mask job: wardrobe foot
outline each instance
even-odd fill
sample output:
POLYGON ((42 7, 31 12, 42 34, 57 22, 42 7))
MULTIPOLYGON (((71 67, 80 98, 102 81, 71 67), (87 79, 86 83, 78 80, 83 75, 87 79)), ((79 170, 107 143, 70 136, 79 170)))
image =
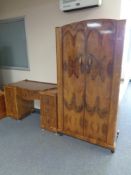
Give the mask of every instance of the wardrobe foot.
POLYGON ((63 136, 64 134, 60 132, 58 132, 59 137, 60 136, 63 136))
POLYGON ((119 137, 120 131, 118 129, 117 134, 117 139, 119 137))
POLYGON ((112 150, 111 149, 111 153, 114 153, 116 151, 112 150))

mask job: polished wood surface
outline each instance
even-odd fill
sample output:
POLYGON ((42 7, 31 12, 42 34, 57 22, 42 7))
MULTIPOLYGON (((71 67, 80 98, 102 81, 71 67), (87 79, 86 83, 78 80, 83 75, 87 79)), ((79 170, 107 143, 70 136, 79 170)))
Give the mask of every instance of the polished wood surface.
POLYGON ((41 123, 40 121, 41 128, 45 129, 50 131, 57 132, 57 127, 58 123, 57 116, 58 116, 57 111, 57 89, 50 89, 52 90, 48 90, 44 92, 39 93, 41 94, 40 106, 41 104, 41 123))
POLYGON ((73 26, 73 31, 70 27, 70 25, 68 26, 63 27, 63 39, 62 43, 63 49, 63 96, 64 124, 63 122, 64 131, 70 132, 70 133, 79 135, 83 135, 83 126, 84 106, 84 102, 83 98, 85 87, 85 75, 82 69, 83 64, 85 57, 85 52, 84 54, 85 48, 85 25, 79 25, 78 23, 78 26, 73 26))
POLYGON ((4 92, 0 90, 0 119, 4 118, 6 116, 6 112, 5 101, 5 97, 4 92))
POLYGON ((56 88, 56 84, 39 82, 27 80, 23 80, 18 82, 9 84, 4 87, 5 92, 5 96, 6 104, 7 115, 10 116, 15 119, 21 119, 32 112, 34 108, 34 100, 40 100, 40 92, 43 91, 47 91, 47 90, 56 88))
POLYGON ((18 112, 17 113, 17 108, 16 97, 17 99, 16 94, 16 88, 9 87, 5 87, 4 92, 5 90, 5 96, 6 108, 7 116, 10 116, 15 117, 16 116, 18 112))
POLYGON ((59 95, 57 97, 58 101, 57 101, 59 109, 58 112, 58 117, 59 115, 58 122, 58 131, 62 131, 63 129, 63 122, 64 124, 63 119, 63 77, 62 73, 63 69, 62 63, 63 65, 62 54, 62 28, 56 28, 56 52, 57 56, 56 54, 57 58, 57 87, 58 85, 57 91, 59 95))
POLYGON ((59 131, 88 141, 92 143, 107 147, 113 150, 115 149, 116 132, 117 120, 117 109, 119 92, 119 88, 121 68, 123 46, 124 40, 125 20, 117 20, 99 19, 97 20, 91 20, 83 21, 66 25, 60 28, 56 28, 57 53, 58 71, 58 129, 59 131))
POLYGON ((37 91, 42 91, 50 89, 56 88, 56 84, 52 83, 41 82, 29 80, 24 80, 14 83, 8 84, 10 85, 8 86, 17 87, 28 90, 36 91, 39 92, 37 91))

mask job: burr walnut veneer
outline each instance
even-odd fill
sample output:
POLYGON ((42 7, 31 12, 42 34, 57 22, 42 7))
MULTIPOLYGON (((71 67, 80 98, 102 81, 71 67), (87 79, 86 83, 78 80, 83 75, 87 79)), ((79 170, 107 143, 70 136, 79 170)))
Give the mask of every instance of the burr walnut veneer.
POLYGON ((41 94, 41 101, 40 99, 41 107, 41 128, 56 132, 57 132, 57 89, 51 89, 44 92, 39 93, 41 94))
POLYGON ((119 90, 121 68, 121 64, 123 48, 124 35, 125 21, 123 20, 100 19, 96 20, 90 20, 78 22, 70 24, 60 27, 56 28, 57 50, 58 79, 58 131, 105 147, 111 149, 113 152, 115 148, 117 121, 117 110, 119 90))
POLYGON ((5 89, 5 98, 6 104, 7 116, 10 116, 15 119, 21 119, 27 115, 27 114, 31 113, 34 108, 34 100, 40 100, 40 92, 43 91, 47 91, 47 90, 56 88, 56 84, 46 83, 33 81, 25 80, 23 81, 22 81, 10 84, 6 86, 5 85, 4 91, 5 89))
POLYGON ((5 117, 6 116, 6 112, 5 101, 5 97, 4 92, 0 90, 0 119, 5 117))

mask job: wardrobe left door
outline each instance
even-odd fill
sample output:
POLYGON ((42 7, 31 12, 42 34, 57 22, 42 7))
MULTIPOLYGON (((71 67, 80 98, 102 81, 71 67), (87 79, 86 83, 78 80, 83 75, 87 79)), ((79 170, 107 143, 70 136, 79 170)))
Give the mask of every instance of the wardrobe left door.
MULTIPOLYGON (((59 80, 58 83, 58 90, 61 89, 61 93, 62 97, 61 104, 62 109, 61 114, 62 120, 60 119, 62 122, 62 128, 64 133, 69 134, 73 136, 79 137, 83 136, 84 131, 83 127, 84 121, 84 104, 85 82, 84 66, 85 58, 85 24, 80 22, 81 23, 75 23, 68 25, 62 27, 61 34, 61 42, 62 46, 61 50, 62 52, 61 57, 62 61, 60 66, 59 64, 58 66, 58 70, 61 65, 62 65, 61 74, 61 86, 59 86, 59 80)), ((60 95, 58 91, 58 96, 60 95)))

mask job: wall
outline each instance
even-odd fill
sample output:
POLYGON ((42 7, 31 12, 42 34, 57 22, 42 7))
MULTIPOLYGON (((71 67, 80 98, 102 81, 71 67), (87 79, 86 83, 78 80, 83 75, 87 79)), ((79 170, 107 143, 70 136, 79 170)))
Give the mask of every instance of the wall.
POLYGON ((127 20, 126 35, 125 43, 124 56, 125 59, 123 59, 123 65, 122 78, 125 79, 131 79, 131 68, 130 70, 131 64, 131 22, 130 13, 131 1, 129 0, 122 0, 121 7, 121 18, 123 18, 127 20))
POLYGON ((126 19, 126 25, 127 23, 126 27, 125 38, 124 50, 123 57, 122 69, 121 78, 125 81, 121 82, 120 91, 119 101, 121 102, 122 99, 125 93, 128 86, 129 81, 131 78, 131 67, 130 69, 131 65, 131 24, 130 13, 131 1, 129 0, 122 0, 121 3, 121 13, 120 15, 122 19, 126 19))
POLYGON ((92 9, 87 9, 75 12, 68 13, 64 13, 59 10, 59 0, 4 0, 0 0, 0 18, 2 19, 23 16, 25 16, 26 24, 27 43, 28 49, 28 54, 30 66, 30 71, 6 70, 0 70, 0 76, 4 84, 24 79, 29 79, 41 81, 52 82, 57 82, 56 69, 56 54, 55 49, 56 51, 55 40, 55 26, 59 26, 76 21, 87 19, 98 18, 112 18, 119 19, 120 15, 121 0, 103 0, 103 3, 101 7, 92 9))

